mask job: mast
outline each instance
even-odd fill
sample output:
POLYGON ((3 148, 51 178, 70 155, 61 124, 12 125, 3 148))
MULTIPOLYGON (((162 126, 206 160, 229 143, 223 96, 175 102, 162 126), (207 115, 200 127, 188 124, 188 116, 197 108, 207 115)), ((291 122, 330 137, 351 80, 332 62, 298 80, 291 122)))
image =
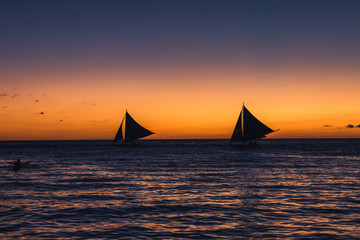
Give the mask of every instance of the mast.
POLYGON ((241 116, 241 124, 242 134, 242 138, 244 138, 244 109, 245 107, 243 102, 242 112, 243 114, 241 116))

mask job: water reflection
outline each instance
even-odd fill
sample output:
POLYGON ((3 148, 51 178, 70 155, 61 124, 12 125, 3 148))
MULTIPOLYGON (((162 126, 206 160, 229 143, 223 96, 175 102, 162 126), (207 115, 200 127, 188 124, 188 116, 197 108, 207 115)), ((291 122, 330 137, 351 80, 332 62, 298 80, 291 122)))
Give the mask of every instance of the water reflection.
MULTIPOLYGON (((79 146, 50 145, 51 149, 47 152, 42 145, 25 147, 23 151, 32 153, 34 165, 30 168, 16 173, 9 170, 6 165, 1 165, 1 197, 0 237, 17 238, 68 238, 72 237, 95 238, 118 238, 122 236, 133 238, 233 238, 237 237, 250 238, 355 238, 359 236, 358 222, 360 197, 358 168, 360 164, 352 157, 354 153, 343 150, 341 157, 316 153, 306 155, 308 150, 290 150, 279 143, 272 149, 265 148, 252 151, 240 151, 229 148, 222 142, 184 145, 180 146, 172 143, 165 149, 163 143, 134 151, 130 149, 112 151, 105 143, 96 148, 90 142, 79 146), (37 160, 50 158, 51 167, 40 164, 37 160)), ((14 152, 6 150, 3 155, 10 157, 14 152)))

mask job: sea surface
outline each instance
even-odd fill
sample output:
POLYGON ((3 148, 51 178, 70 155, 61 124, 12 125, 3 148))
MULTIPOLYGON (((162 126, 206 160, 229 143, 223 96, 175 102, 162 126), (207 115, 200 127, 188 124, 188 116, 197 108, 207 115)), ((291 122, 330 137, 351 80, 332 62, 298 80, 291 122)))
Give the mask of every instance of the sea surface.
POLYGON ((261 140, 261 147, 254 149, 239 149, 231 147, 227 140, 144 140, 139 147, 113 147, 111 141, 26 141, 0 142, 0 239, 189 239, 360 239, 360 139, 303 139, 273 140, 261 140), (9 162, 18 159, 32 162, 17 171, 13 171, 9 162))

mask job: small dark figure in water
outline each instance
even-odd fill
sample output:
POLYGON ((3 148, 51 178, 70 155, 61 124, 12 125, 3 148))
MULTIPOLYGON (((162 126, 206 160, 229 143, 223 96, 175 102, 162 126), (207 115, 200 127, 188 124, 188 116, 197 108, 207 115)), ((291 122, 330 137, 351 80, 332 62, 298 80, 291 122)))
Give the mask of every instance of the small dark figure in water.
POLYGON ((15 171, 19 170, 22 165, 21 161, 22 160, 18 159, 12 164, 14 164, 13 169, 15 171))
POLYGON ((19 159, 15 160, 17 161, 12 162, 8 162, 8 163, 13 165, 13 170, 16 171, 18 170, 23 166, 31 162, 27 161, 29 162, 21 162, 21 160, 19 159))

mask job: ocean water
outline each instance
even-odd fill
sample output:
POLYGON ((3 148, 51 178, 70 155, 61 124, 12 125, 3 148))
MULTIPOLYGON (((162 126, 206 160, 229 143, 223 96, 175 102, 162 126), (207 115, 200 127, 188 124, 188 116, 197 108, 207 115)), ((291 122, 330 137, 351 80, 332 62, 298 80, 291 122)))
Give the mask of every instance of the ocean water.
POLYGON ((230 147, 227 140, 148 140, 138 147, 113 147, 111 141, 56 141, 0 142, 0 239, 80 239, 84 238, 99 239, 310 239, 360 239, 360 139, 298 139, 294 140, 263 140, 259 149, 238 149, 230 147), (15 173, 8 161, 13 161, 18 158, 32 162, 15 173))

